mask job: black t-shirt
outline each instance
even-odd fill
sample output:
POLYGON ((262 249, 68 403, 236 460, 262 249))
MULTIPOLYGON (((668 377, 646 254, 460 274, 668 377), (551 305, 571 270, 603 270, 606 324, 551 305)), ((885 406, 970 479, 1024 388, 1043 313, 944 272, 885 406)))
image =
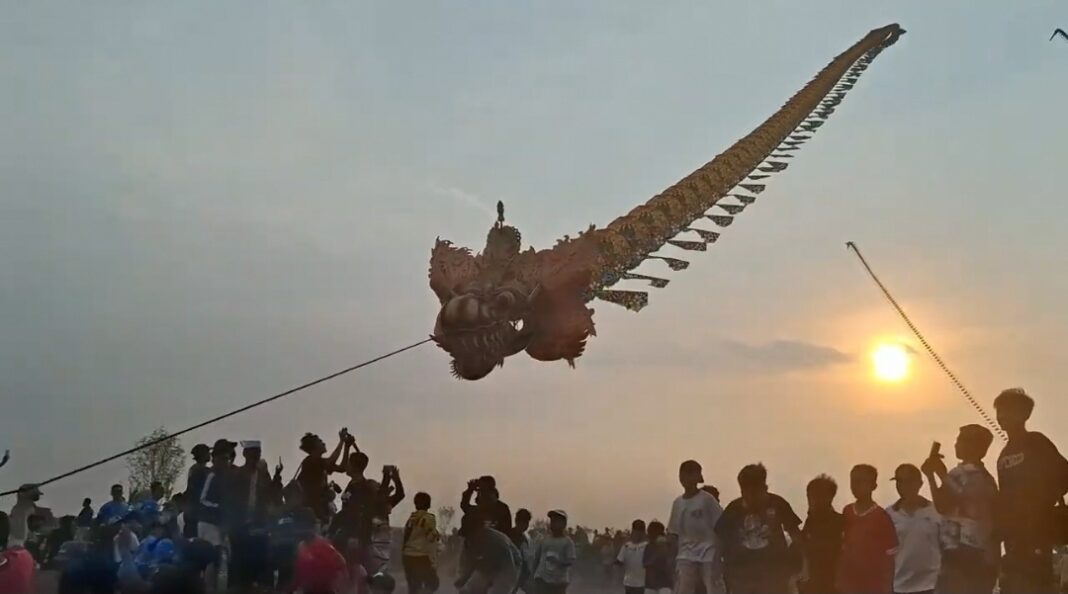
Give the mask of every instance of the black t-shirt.
POLYGON ((808 561, 809 575, 808 584, 819 589, 814 591, 828 590, 834 586, 838 560, 843 540, 844 516, 832 509, 822 511, 810 512, 803 527, 805 557, 808 561))
POLYGON ((1029 432, 1019 438, 1009 441, 998 457, 998 476, 1000 488, 997 511, 999 529, 1007 544, 1020 544, 1026 546, 1045 547, 1053 544, 1054 507, 1068 490, 1068 462, 1046 436, 1038 432, 1029 432))
POLYGON ((318 456, 308 456, 302 463, 297 481, 301 486, 305 506, 313 510, 320 520, 325 520, 329 514, 329 501, 327 493, 328 485, 328 460, 318 456))
POLYGON ((776 564, 781 569, 788 563, 785 530, 797 529, 802 523, 786 500, 777 495, 768 494, 763 504, 754 509, 747 507, 743 499, 739 498, 731 502, 724 511, 716 526, 716 532, 725 543, 727 564, 736 568, 763 567, 776 564))
POLYGON ((673 587, 673 571, 674 563, 668 543, 662 537, 657 540, 647 543, 643 556, 643 564, 646 570, 645 587, 649 590, 659 590, 673 587))

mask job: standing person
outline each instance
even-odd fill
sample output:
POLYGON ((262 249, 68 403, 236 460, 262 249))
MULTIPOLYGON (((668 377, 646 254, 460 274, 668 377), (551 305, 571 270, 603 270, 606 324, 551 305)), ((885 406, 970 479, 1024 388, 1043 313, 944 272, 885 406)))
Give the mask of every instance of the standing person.
POLYGON ((270 543, 267 528, 267 505, 273 495, 274 486, 266 463, 262 458, 262 446, 258 440, 241 441, 244 464, 233 470, 235 481, 234 513, 229 535, 232 548, 230 572, 230 584, 240 591, 247 591, 257 584, 265 586, 271 582, 269 561, 270 555, 270 543))
POLYGON ((644 594, 646 575, 644 560, 645 550, 647 546, 646 537, 646 526, 643 520, 638 519, 633 521, 629 540, 621 546, 616 562, 621 565, 624 571, 623 582, 625 594, 644 594))
POLYGON ((303 492, 304 503, 314 511, 322 524, 327 525, 330 518, 330 505, 331 501, 328 478, 331 473, 345 471, 344 465, 338 463, 343 449, 347 449, 355 442, 345 427, 339 431, 339 442, 329 457, 325 457, 327 450, 325 442, 317 435, 307 432, 300 441, 300 449, 307 454, 300 466, 296 479, 303 492))
POLYGON ((1034 407, 1034 400, 1020 388, 1004 390, 994 401, 998 422, 1008 435, 1008 442, 998 457, 998 481, 1000 485, 998 508, 1000 531, 1004 539, 1005 550, 1002 591, 1008 594, 1026 593, 1039 594, 1055 591, 1052 569, 1052 551, 1057 534, 1055 507, 1068 491, 1068 463, 1051 441, 1042 433, 1029 431, 1026 426, 1034 407))
POLYGON ((201 443, 194 446, 191 451, 194 462, 188 471, 185 490, 187 507, 184 512, 183 536, 188 539, 196 538, 197 534, 199 499, 200 494, 209 471, 209 464, 211 460, 211 449, 208 445, 201 443))
POLYGON ((940 534, 941 518, 932 503, 919 494, 923 481, 920 470, 912 464, 902 464, 896 469, 894 479, 899 497, 887 510, 895 529, 898 546, 895 553, 894 594, 934 594, 941 568, 941 541, 940 534))
POLYGON ((874 502, 872 495, 877 487, 878 473, 873 466, 862 464, 854 467, 850 474, 850 486, 856 501, 844 507, 843 547, 839 561, 836 583, 838 591, 844 594, 860 593, 871 594, 892 594, 895 564, 893 555, 897 546, 897 538, 893 523, 885 510, 874 502))
POLYGON ((520 590, 527 594, 534 594, 532 580, 534 555, 533 544, 528 533, 532 519, 532 513, 524 507, 516 512, 512 535, 513 542, 520 551, 522 563, 519 584, 520 590))
POLYGON ((535 548, 534 575, 536 591, 540 594, 565 594, 570 583, 570 571, 577 558, 575 544, 567 534, 568 515, 563 510, 553 510, 548 513, 550 534, 536 544, 535 548))
POLYGON ((944 546, 939 591, 945 594, 990 594, 997 580, 1001 546, 994 535, 994 515, 998 494, 998 488, 995 480, 985 467, 983 461, 993 440, 993 435, 985 426, 973 424, 961 427, 955 445, 955 453, 960 463, 948 472, 940 454, 932 455, 921 467, 928 481, 936 509, 943 517, 943 536, 944 546))
POLYGON ((715 529, 723 511, 718 501, 709 493, 699 488, 704 481, 702 467, 696 461, 688 460, 680 465, 679 480, 684 490, 683 494, 676 498, 672 506, 667 532, 676 552, 675 594, 695 594, 699 584, 703 584, 706 594, 722 594, 725 590, 723 579, 720 542, 715 529))
POLYGON ((16 501, 9 515, 9 531, 7 542, 7 548, 25 547, 32 535, 30 527, 30 518, 37 513, 37 502, 42 498, 42 493, 36 485, 26 484, 20 487, 16 496, 16 501))
POLYGON ((788 533, 796 548, 800 546, 800 520, 785 499, 768 491, 766 469, 761 463, 744 466, 738 475, 741 497, 728 504, 717 524, 716 531, 724 545, 726 578, 732 594, 760 594, 772 592, 786 592, 794 569, 786 538, 788 533))
POLYGON ((215 442, 212 452, 212 467, 204 482, 199 497, 197 536, 212 545, 218 553, 218 563, 206 572, 207 591, 213 592, 226 587, 227 579, 219 577, 224 568, 228 569, 230 554, 230 543, 227 537, 229 529, 235 522, 235 510, 240 487, 236 469, 233 465, 236 443, 222 438, 215 442))
POLYGON ((463 569, 455 584, 460 594, 513 594, 518 585, 522 561, 519 551, 509 536, 489 527, 471 514, 462 517, 461 529, 465 535, 465 543, 469 548, 471 563, 463 569))
POLYGON ((819 475, 807 485, 807 496, 809 504, 809 510, 802 532, 805 556, 805 569, 799 587, 801 594, 834 594, 838 561, 842 546, 844 521, 843 516, 834 509, 833 501, 837 492, 837 485, 833 478, 826 475, 819 475))
POLYGON ((475 514, 486 524, 498 531, 510 535, 512 531, 512 516, 509 506, 500 499, 495 478, 488 475, 469 481, 461 499, 461 510, 466 514, 471 513, 475 514), (475 505, 471 504, 471 497, 477 493, 475 505))
POLYGON ((76 519, 76 525, 80 528, 91 528, 95 514, 95 512, 92 507, 92 502, 90 498, 85 498, 83 500, 81 509, 76 519))
POLYGON ((113 484, 110 491, 111 499, 100 508, 97 518, 97 524, 110 525, 126 517, 130 511, 130 507, 127 503, 124 494, 124 487, 120 484, 113 484))
POLYGON ((671 594, 673 590, 673 572, 674 560, 671 549, 665 534, 665 527, 661 522, 653 520, 648 526, 648 540, 643 555, 643 562, 646 577, 645 588, 649 594, 671 594))
POLYGON ((428 493, 420 492, 414 496, 415 511, 410 516, 405 526, 402 550, 402 563, 408 588, 409 594, 433 594, 439 587, 436 559, 440 536, 435 515, 429 511, 433 501, 428 493))

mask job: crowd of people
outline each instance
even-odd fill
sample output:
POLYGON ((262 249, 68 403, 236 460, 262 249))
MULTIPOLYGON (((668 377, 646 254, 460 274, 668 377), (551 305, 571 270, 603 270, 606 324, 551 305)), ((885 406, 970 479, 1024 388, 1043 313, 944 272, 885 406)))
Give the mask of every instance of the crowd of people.
POLYGON ((872 500, 881 474, 873 465, 857 464, 848 476, 852 501, 837 511, 838 483, 828 475, 815 476, 807 486, 807 515, 803 521, 787 500, 769 490, 768 471, 762 463, 747 465, 736 475, 740 496, 723 506, 719 490, 705 481, 703 465, 690 459, 678 467, 682 492, 672 503, 667 522, 635 520, 628 533, 608 531, 579 546, 565 509, 547 511, 543 529, 534 530, 534 516, 527 508, 511 512, 492 475, 472 479, 460 496, 461 522, 454 539, 458 557, 455 570, 446 580, 440 559, 447 538, 434 515, 429 493, 413 495, 414 510, 398 532, 389 516, 407 496, 399 468, 385 464, 380 477, 367 476, 370 460, 345 428, 332 451, 317 435, 307 434, 299 441, 305 456, 291 480, 284 482, 282 461, 270 473, 259 442, 221 440, 192 447, 193 462, 181 491, 169 497, 159 482, 130 503, 121 484, 112 486, 109 500, 96 511, 88 498, 77 515, 65 516, 45 535, 46 509, 38 505, 42 491, 31 484, 21 489, 11 514, 0 515, 0 594, 31 592, 36 567, 53 569, 59 574, 59 594, 271 592, 386 594, 394 590, 401 575, 408 593, 430 594, 453 587, 462 594, 564 594, 572 585, 580 550, 592 548, 612 577, 621 566, 623 594, 810 594, 978 594, 982 593, 1033 594, 1059 592, 1053 551, 1068 543, 1068 462, 1045 435, 1026 429, 1035 402, 1020 389, 1002 391, 993 404, 1009 440, 996 459, 996 477, 984 465, 995 436, 980 424, 961 427, 953 450, 959 463, 949 469, 936 442, 925 461, 900 463, 892 473, 899 499, 885 507, 872 500), (340 473, 346 476, 344 488, 332 479, 340 473))

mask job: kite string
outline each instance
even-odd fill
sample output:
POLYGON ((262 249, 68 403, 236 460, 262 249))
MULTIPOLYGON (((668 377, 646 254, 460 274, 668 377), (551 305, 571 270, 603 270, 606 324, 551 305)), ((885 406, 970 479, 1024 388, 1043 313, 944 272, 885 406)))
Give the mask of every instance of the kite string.
POLYGON ((1007 441, 1007 436, 1002 429, 977 401, 957 377, 948 367, 922 334, 889 291, 874 272, 856 245, 851 241, 846 243, 847 248, 853 251, 870 276, 878 286, 888 301, 896 310, 927 352, 950 379, 970 404, 1001 439, 1007 441))
MULTIPOLYGON (((150 441, 53 477, 39 483, 32 483, 37 487, 44 486, 94 468, 141 450, 157 445, 198 429, 290 395, 349 373, 430 342, 432 338, 428 338, 330 374, 234 410, 204 421, 189 427, 150 441)), ((0 492, 0 497, 17 494, 21 488, 0 492)))

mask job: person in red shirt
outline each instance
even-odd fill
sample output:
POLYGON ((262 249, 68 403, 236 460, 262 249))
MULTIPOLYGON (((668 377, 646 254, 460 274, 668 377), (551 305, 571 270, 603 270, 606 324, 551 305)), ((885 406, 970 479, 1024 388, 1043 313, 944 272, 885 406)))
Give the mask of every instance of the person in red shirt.
POLYGON ((34 590, 33 586, 35 571, 35 562, 30 553, 25 548, 18 547, 0 552, 0 592, 7 594, 31 594, 34 590))
POLYGON ((862 464, 854 467, 850 474, 851 489, 856 501, 846 506, 843 512, 844 521, 843 547, 839 560, 837 576, 837 591, 845 593, 892 594, 894 570, 894 553, 897 546, 896 532, 888 513, 873 501, 872 495, 877 485, 877 470, 870 465, 862 464))

